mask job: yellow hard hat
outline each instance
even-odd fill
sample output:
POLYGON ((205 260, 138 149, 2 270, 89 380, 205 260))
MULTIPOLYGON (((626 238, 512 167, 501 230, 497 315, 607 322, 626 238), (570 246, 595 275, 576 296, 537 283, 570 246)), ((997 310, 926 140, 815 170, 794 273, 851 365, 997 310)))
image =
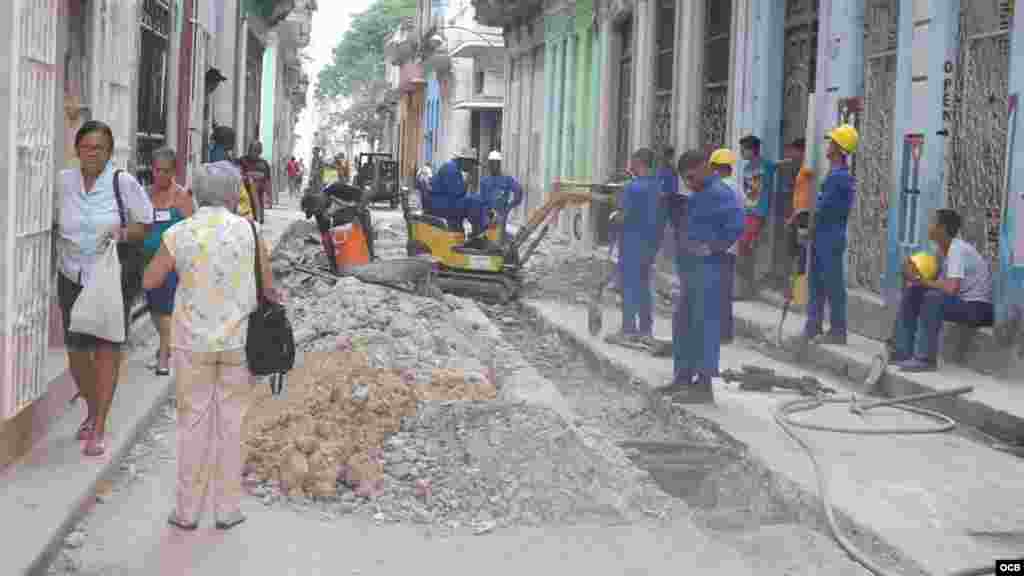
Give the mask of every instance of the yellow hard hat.
POLYGON ((924 280, 933 280, 937 277, 938 269, 938 259, 933 255, 923 251, 915 253, 911 256, 911 260, 924 280))
POLYGON ((827 138, 835 143, 844 151, 848 154, 852 154, 856 151, 859 141, 859 135, 856 129, 852 126, 848 124, 844 124, 836 127, 827 134, 827 138))
POLYGON ((711 155, 709 160, 709 164, 723 166, 733 166, 736 161, 736 155, 729 149, 723 148, 714 151, 711 155))

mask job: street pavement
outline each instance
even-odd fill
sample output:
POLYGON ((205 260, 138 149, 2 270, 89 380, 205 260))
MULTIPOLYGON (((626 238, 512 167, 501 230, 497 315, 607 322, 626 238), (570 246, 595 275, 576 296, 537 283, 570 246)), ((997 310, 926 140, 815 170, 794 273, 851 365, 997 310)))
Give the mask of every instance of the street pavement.
POLYGON ((80 549, 72 551, 77 570, 55 574, 189 576, 358 574, 362 575, 443 574, 474 576, 482 573, 500 575, 583 573, 598 575, 761 574, 744 562, 736 551, 714 541, 684 520, 625 526, 589 525, 503 529, 479 536, 467 531, 441 535, 421 526, 382 525, 352 516, 328 519, 318 513, 279 505, 265 506, 257 498, 247 498, 242 506, 249 520, 228 532, 219 532, 207 523, 194 533, 184 533, 166 524, 175 486, 175 461, 169 457, 131 482, 125 490, 97 508, 88 519, 80 549))
MULTIPOLYGON (((873 533, 934 575, 992 563, 993 559, 1019 556, 1024 546, 1024 491, 1020 490, 1024 461, 980 444, 960 434, 901 436, 868 436, 800 431, 824 457, 830 473, 832 497, 838 509, 862 528, 873 533)), ((692 413, 718 424, 726 433, 747 446, 770 469, 815 496, 818 492, 812 466, 806 454, 773 420, 780 403, 795 398, 794 394, 741 392, 736 385, 715 380, 716 405, 687 407, 692 413)), ((599 356, 632 373, 640 381, 653 388, 664 386, 672 375, 671 361, 609 344, 588 334, 585 307, 540 301, 526 304, 544 319, 599 356)), ((799 418, 824 425, 859 427, 921 426, 932 422, 894 409, 877 409, 861 418, 850 413, 846 405, 832 405, 799 418)), ((792 376, 810 375, 806 370, 777 362, 740 342, 722 348, 722 368, 741 369, 743 365, 755 365, 792 376)), ((655 321, 655 337, 670 340, 671 324, 666 317, 655 321)), ((621 312, 606 307, 603 325, 613 329, 621 312)), ((813 373, 827 386, 848 391, 843 381, 813 373)))
MULTIPOLYGON (((74 432, 84 417, 84 405, 80 402, 68 407, 43 438, 20 460, 0 472, 0 516, 6 526, 19 528, 8 535, 0 562, 3 574, 19 574, 36 572, 44 567, 78 519, 95 505, 97 490, 146 429, 170 390, 173 379, 157 377, 146 365, 155 351, 156 335, 146 315, 133 324, 132 347, 122 369, 121 380, 111 409, 107 454, 99 458, 84 458, 74 432)), ((266 240, 272 248, 290 223, 304 217, 296 210, 296 198, 268 211, 264 231, 266 240)))

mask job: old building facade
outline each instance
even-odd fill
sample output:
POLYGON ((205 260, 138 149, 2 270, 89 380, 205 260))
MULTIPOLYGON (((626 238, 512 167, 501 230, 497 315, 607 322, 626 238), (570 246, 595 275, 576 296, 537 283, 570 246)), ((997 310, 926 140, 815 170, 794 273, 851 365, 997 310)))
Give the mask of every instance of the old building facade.
MULTIPOLYGON (((0 468, 25 452, 44 433, 75 392, 67 370, 59 308, 56 297, 52 239, 56 172, 75 165, 74 134, 89 119, 103 120, 112 127, 115 139, 113 162, 148 182, 151 151, 164 144, 178 149, 180 159, 179 181, 187 185, 190 167, 207 159, 208 136, 214 122, 233 125, 240 135, 258 133, 260 119, 249 122, 245 68, 246 40, 250 27, 266 30, 297 25, 308 36, 308 18, 316 6, 313 0, 278 2, 272 15, 249 14, 237 0, 14 0, 0 4, 0 25, 6 73, 0 80, 0 236, 0 468), (211 85, 212 69, 225 79, 211 85)), ((275 85, 282 95, 280 118, 293 118, 298 104, 306 99, 301 74, 286 73, 294 68, 296 51, 304 42, 300 34, 286 30, 293 38, 275 85)), ((275 144, 279 150, 291 145, 291 127, 282 120, 275 144)))
MULTIPOLYGON (((884 311, 898 292, 898 262, 908 252, 927 248, 927 220, 934 208, 950 205, 965 215, 964 236, 983 252, 998 271, 1001 305, 1021 301, 1021 271, 1013 259, 1016 237, 1012 193, 1019 169, 1006 161, 1021 153, 1019 139, 1008 145, 1010 103, 1015 92, 1011 61, 1013 1, 985 0, 952 3, 923 0, 787 0, 776 2, 745 0, 532 0, 505 2, 476 0, 477 17, 483 25, 503 27, 507 43, 506 164, 530 189, 530 207, 538 206, 556 178, 606 183, 624 168, 630 152, 639 147, 687 149, 738 148, 738 140, 748 132, 762 138, 764 157, 780 160, 785 144, 803 136, 808 141, 808 162, 824 177, 823 131, 840 120, 857 124, 863 140, 854 165, 859 189, 850 227, 848 280, 853 290, 850 316, 854 331, 883 338, 890 324, 884 311)), ((778 290, 786 280, 777 271, 784 256, 784 223, 794 167, 780 169, 777 200, 757 254, 757 274, 763 289, 778 290)), ((586 226, 566 225, 583 248, 604 239, 593 213, 586 226)))

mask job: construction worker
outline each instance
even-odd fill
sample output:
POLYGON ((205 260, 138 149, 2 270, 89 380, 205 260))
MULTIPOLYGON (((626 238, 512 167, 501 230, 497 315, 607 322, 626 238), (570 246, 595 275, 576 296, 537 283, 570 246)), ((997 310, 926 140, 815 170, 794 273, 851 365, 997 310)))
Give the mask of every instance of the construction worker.
POLYGON ((756 294, 754 247, 771 210, 777 165, 773 162, 763 158, 761 154, 761 141, 757 136, 748 135, 740 140, 742 156, 745 162, 742 178, 741 190, 744 195, 745 221, 744 232, 739 245, 738 255, 743 288, 741 297, 748 298, 756 294))
POLYGON ((488 169, 489 175, 483 179, 480 185, 480 196, 486 207, 494 212, 504 241, 508 239, 506 228, 509 213, 523 202, 523 189, 514 177, 503 174, 501 168, 503 157, 500 151, 494 150, 488 156, 488 169))
MULTIPOLYGON (((732 343, 734 336, 733 304, 735 288, 735 275, 739 242, 731 246, 724 256, 724 261, 722 265, 722 306, 721 337, 722 343, 732 343)), ((736 156, 730 149, 722 148, 713 152, 709 159, 709 165, 712 172, 720 177, 723 183, 735 194, 737 202, 742 205, 745 199, 738 187, 733 173, 736 160, 736 156)))
POLYGON ((622 325, 620 333, 609 335, 607 339, 609 343, 622 345, 638 344, 653 346, 653 298, 651 288, 651 268, 657 251, 659 211, 662 196, 661 183, 657 177, 651 174, 655 159, 654 154, 649 148, 639 148, 631 157, 630 170, 635 176, 624 189, 617 219, 621 223, 620 256, 623 286, 622 325))
POLYGON ((489 242, 485 235, 488 223, 486 207, 479 197, 468 195, 463 172, 473 169, 478 162, 476 150, 468 149, 461 152, 442 166, 432 180, 429 206, 430 213, 447 221, 452 228, 461 229, 464 221, 469 219, 472 229, 470 239, 466 242, 465 247, 488 251, 499 250, 489 242))
POLYGON ((845 124, 835 128, 828 133, 827 156, 830 162, 830 171, 822 186, 816 202, 812 232, 812 252, 809 279, 809 296, 807 320, 803 336, 808 340, 817 338, 822 343, 845 345, 847 341, 847 291, 844 272, 847 244, 847 226, 856 191, 855 181, 849 169, 849 158, 857 149, 859 138, 857 129, 845 124), (826 300, 830 303, 830 332, 822 337, 824 308, 826 300))
POLYGON ((681 292, 674 318, 673 343, 674 372, 673 383, 664 391, 674 395, 673 401, 681 403, 713 403, 712 378, 718 375, 721 343, 722 269, 727 250, 740 239, 744 228, 744 213, 736 192, 731 189, 711 170, 704 153, 694 150, 681 155, 678 167, 686 186, 691 192, 686 211, 686 243, 681 246, 679 261, 681 292))

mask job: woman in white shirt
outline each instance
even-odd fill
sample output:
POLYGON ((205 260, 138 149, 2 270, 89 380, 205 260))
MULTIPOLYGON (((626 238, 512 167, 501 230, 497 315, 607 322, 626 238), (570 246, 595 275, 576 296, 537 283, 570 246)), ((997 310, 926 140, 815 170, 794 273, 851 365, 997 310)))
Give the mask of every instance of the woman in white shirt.
MULTIPOLYGON (((70 312, 80 292, 92 279, 93 268, 109 242, 142 242, 153 219, 153 209, 148 197, 141 185, 127 172, 119 171, 117 188, 124 206, 126 222, 122 225, 114 184, 115 169, 110 160, 115 144, 110 126, 98 121, 88 121, 80 128, 75 137, 75 145, 81 167, 62 171, 58 178, 60 197, 56 230, 58 239, 59 265, 58 293, 63 315, 65 342, 68 351, 71 374, 87 406, 87 417, 78 430, 78 439, 85 442, 84 453, 89 456, 99 456, 105 453, 105 436, 107 421, 121 365, 121 343, 108 342, 90 335, 69 332, 70 312)), ((126 334, 128 321, 128 302, 125 302, 126 334)))

